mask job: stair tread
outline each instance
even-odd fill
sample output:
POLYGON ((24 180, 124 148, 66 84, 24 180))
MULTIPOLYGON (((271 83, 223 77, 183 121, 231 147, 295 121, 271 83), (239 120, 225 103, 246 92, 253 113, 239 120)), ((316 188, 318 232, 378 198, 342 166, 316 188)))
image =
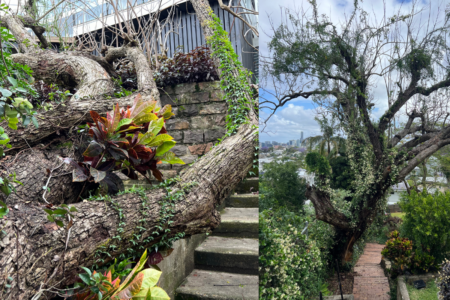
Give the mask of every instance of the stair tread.
POLYGON ((242 181, 236 186, 235 191, 239 193, 246 193, 255 192, 259 190, 259 178, 257 177, 253 177, 249 178, 246 178, 246 179, 242 181))
POLYGON ((223 254, 248 255, 252 255, 259 256, 259 243, 257 239, 241 238, 230 238, 226 237, 210 236, 198 247, 197 247, 195 251, 202 252, 211 252, 223 254))
POLYGON ((222 272, 208 271, 194 269, 193 271, 185 280, 176 291, 177 294, 176 299, 198 299, 205 300, 209 299, 232 300, 236 299, 257 300, 258 298, 258 275, 246 275, 222 272))
POLYGON ((230 198, 259 198, 259 195, 257 194, 250 193, 247 193, 243 194, 235 194, 230 196, 230 198))
POLYGON ((258 218, 259 208, 231 208, 227 207, 219 213, 221 213, 221 222, 224 223, 236 222, 247 223, 258 223, 258 218))

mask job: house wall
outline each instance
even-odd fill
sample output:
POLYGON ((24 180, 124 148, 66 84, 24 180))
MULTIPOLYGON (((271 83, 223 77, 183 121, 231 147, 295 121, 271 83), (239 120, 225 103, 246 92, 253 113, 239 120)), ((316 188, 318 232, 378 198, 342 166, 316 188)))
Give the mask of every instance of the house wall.
MULTIPOLYGON (((198 47, 206 44, 201 27, 191 3, 188 1, 178 1, 182 3, 176 4, 174 22, 162 28, 162 36, 168 35, 166 47, 168 48, 167 56, 172 57, 177 51, 181 51, 185 53, 189 52, 198 47), (179 24, 175 28, 174 24, 179 24)), ((256 75, 258 72, 258 57, 257 53, 244 39, 242 32, 247 32, 246 39, 250 44, 257 45, 257 37, 248 31, 248 27, 241 21, 235 18, 230 14, 220 8, 218 1, 213 0, 209 2, 212 9, 222 22, 224 30, 228 32, 230 40, 243 66, 256 75)), ((98 42, 101 38, 101 31, 102 23, 93 18, 92 14, 98 13, 99 16, 103 11, 111 13, 110 4, 106 3, 92 10, 87 13, 82 11, 69 16, 65 17, 61 24, 65 24, 64 29, 70 36, 79 36, 86 33, 93 34, 98 42)), ((135 9, 137 14, 144 18, 148 17, 148 11, 155 11, 155 4, 160 2, 135 0, 136 5, 135 9)), ((113 15, 109 15, 105 20, 106 25, 113 25, 115 19, 113 15), (110 22, 107 18, 111 18, 110 22)), ((107 41, 115 38, 112 33, 106 30, 106 37, 107 41)), ((173 1, 163 0, 164 7, 169 7, 173 1)), ((252 80, 256 82, 258 76, 254 75, 252 80)), ((255 5, 246 0, 247 5, 255 5)), ((233 0, 236 6, 239 0, 233 0)), ((160 16, 165 16, 163 11, 160 16)), ((248 18, 254 18, 254 16, 248 16, 248 18)), ((226 5, 228 1, 224 1, 226 5)))

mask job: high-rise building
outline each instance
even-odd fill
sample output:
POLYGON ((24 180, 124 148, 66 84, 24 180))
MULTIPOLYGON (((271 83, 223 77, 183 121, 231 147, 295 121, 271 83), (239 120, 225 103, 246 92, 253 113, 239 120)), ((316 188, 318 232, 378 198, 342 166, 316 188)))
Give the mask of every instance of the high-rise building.
POLYGON ((303 131, 301 131, 300 140, 300 145, 303 141, 303 131))

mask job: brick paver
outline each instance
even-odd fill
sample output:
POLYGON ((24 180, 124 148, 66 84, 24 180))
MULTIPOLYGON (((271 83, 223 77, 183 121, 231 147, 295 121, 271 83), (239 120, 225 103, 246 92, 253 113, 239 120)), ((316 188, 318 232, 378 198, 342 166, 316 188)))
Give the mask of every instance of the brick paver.
POLYGON ((364 249, 364 252, 360 258, 354 268, 355 273, 353 289, 354 300, 390 300, 389 291, 390 291, 388 279, 384 274, 383 270, 380 265, 381 261, 381 251, 385 245, 383 245, 368 243, 364 249))

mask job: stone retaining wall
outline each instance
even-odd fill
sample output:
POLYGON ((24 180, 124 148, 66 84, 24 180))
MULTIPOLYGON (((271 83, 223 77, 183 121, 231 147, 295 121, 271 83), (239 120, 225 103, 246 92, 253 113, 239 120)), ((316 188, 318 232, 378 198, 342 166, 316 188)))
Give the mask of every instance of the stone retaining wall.
POLYGON ((220 88, 220 81, 213 82, 191 83, 178 85, 171 87, 167 87, 160 93, 162 106, 168 104, 172 105, 175 116, 166 121, 166 128, 177 143, 171 150, 184 161, 187 165, 161 165, 160 168, 167 177, 173 177, 182 169, 202 155, 208 152, 218 139, 223 137, 226 131, 225 127, 227 110, 227 104, 223 97, 223 93, 220 88))

